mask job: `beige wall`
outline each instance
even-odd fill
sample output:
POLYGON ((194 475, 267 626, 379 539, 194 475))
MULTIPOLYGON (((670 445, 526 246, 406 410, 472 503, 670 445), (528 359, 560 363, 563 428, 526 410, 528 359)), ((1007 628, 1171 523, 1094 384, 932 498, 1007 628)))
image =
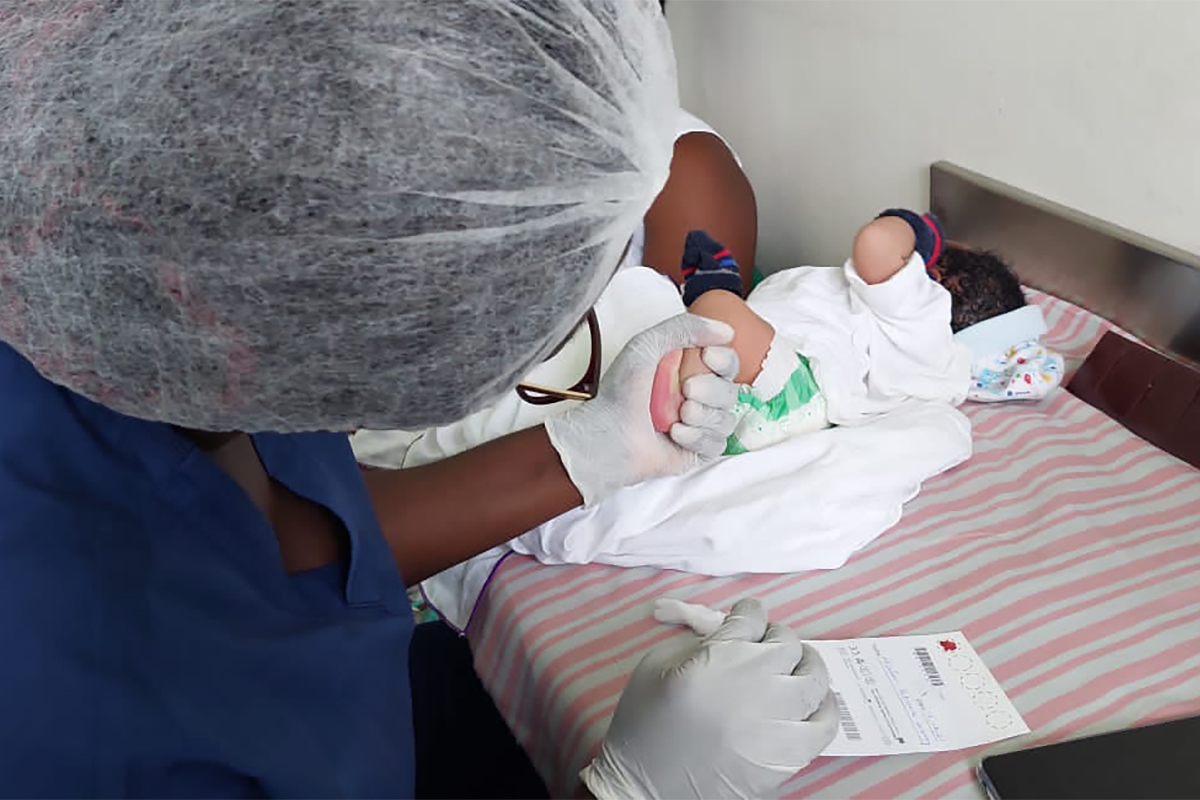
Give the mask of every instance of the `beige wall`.
POLYGON ((755 186, 760 204, 760 264, 770 269, 799 263, 840 263, 857 226, 887 205, 921 206, 927 198, 927 165, 943 158, 1190 251, 1200 253, 1200 0, 670 0, 668 17, 673 31, 684 106, 717 127, 737 149, 755 186))

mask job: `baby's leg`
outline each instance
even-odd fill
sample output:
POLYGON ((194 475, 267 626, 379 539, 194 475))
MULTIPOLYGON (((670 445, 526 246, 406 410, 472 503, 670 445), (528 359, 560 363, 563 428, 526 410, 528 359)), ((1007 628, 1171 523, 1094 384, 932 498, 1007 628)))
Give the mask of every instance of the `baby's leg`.
POLYGON ((854 239, 852 258, 855 269, 866 284, 877 284, 886 281, 906 265, 916 250, 929 268, 941 253, 942 232, 935 218, 929 215, 922 216, 904 209, 889 209, 861 229, 854 239))
MULTIPOLYGON (((704 293, 688 308, 690 313, 725 322, 735 329, 735 337, 732 345, 739 356, 739 372, 735 379, 738 384, 751 384, 757 377, 775 334, 774 328, 757 314, 738 296, 726 291, 704 293)), ((680 372, 681 382, 694 375, 707 370, 700 358, 700 350, 690 349, 684 351, 680 372)))
MULTIPOLYGON (((748 307, 741 297, 741 283, 737 264, 723 247, 701 232, 694 232, 688 236, 683 269, 685 275, 684 298, 690 312, 729 323, 736 333, 732 346, 739 355, 739 372, 735 379, 738 383, 752 383, 757 376, 774 336, 774 329, 748 307)), ((679 418, 679 409, 683 401, 681 387, 689 377, 708 371, 699 350, 689 349, 669 354, 660 364, 651 397, 651 416, 656 430, 665 431, 679 418)))
POLYGON ((683 290, 683 303, 690 308, 702 295, 719 290, 735 294, 739 299, 745 294, 739 266, 730 250, 703 231, 695 230, 687 235, 681 267, 681 273, 684 279, 683 290))
MULTIPOLYGON (((725 322, 736 331, 733 346, 738 353, 740 366, 736 381, 745 385, 754 381, 775 333, 773 328, 749 308, 742 298, 745 293, 738 266, 728 249, 702 231, 692 231, 687 238, 681 272, 684 276, 683 299, 690 313, 725 322)), ((689 350, 684 353, 680 374, 680 382, 707 369, 701 360, 699 350, 689 350)))

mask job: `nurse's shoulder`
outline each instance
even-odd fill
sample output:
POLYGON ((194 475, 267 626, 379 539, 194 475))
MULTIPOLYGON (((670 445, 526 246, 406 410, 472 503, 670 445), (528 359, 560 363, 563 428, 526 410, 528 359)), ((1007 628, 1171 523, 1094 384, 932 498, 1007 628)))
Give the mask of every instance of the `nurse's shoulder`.
MULTIPOLYGON (((137 576, 146 570, 144 541, 154 534, 146 529, 137 506, 147 503, 146 488, 129 479, 139 470, 121 467, 123 456, 106 437, 116 433, 99 430, 86 401, 45 380, 21 355, 0 342, 0 642, 5 656, 0 662, 0 793, 16 796, 118 796, 164 788, 158 780, 184 743, 168 724, 139 641, 156 609, 137 576), (115 486, 125 487, 121 494, 106 493, 115 486)), ((174 787, 185 785, 214 796, 243 794, 248 788, 237 775, 213 766, 196 763, 172 778, 174 787)))

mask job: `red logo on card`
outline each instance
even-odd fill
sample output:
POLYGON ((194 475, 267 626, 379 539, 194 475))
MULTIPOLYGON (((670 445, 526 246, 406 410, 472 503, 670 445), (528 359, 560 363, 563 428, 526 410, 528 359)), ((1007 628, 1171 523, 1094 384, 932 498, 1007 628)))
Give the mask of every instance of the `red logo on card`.
POLYGON ((939 643, 943 650, 948 652, 957 650, 957 644, 952 640, 941 640, 939 643))

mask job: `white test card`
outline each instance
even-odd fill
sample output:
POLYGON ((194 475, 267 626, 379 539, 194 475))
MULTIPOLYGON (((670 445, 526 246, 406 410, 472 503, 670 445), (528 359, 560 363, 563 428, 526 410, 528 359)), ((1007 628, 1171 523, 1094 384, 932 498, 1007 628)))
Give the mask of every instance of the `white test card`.
POLYGON ((833 742, 823 755, 878 755, 955 750, 984 744, 1030 732, 1025 722, 961 631, 948 634, 808 641, 817 649, 828 667, 839 713, 839 730, 833 742))

